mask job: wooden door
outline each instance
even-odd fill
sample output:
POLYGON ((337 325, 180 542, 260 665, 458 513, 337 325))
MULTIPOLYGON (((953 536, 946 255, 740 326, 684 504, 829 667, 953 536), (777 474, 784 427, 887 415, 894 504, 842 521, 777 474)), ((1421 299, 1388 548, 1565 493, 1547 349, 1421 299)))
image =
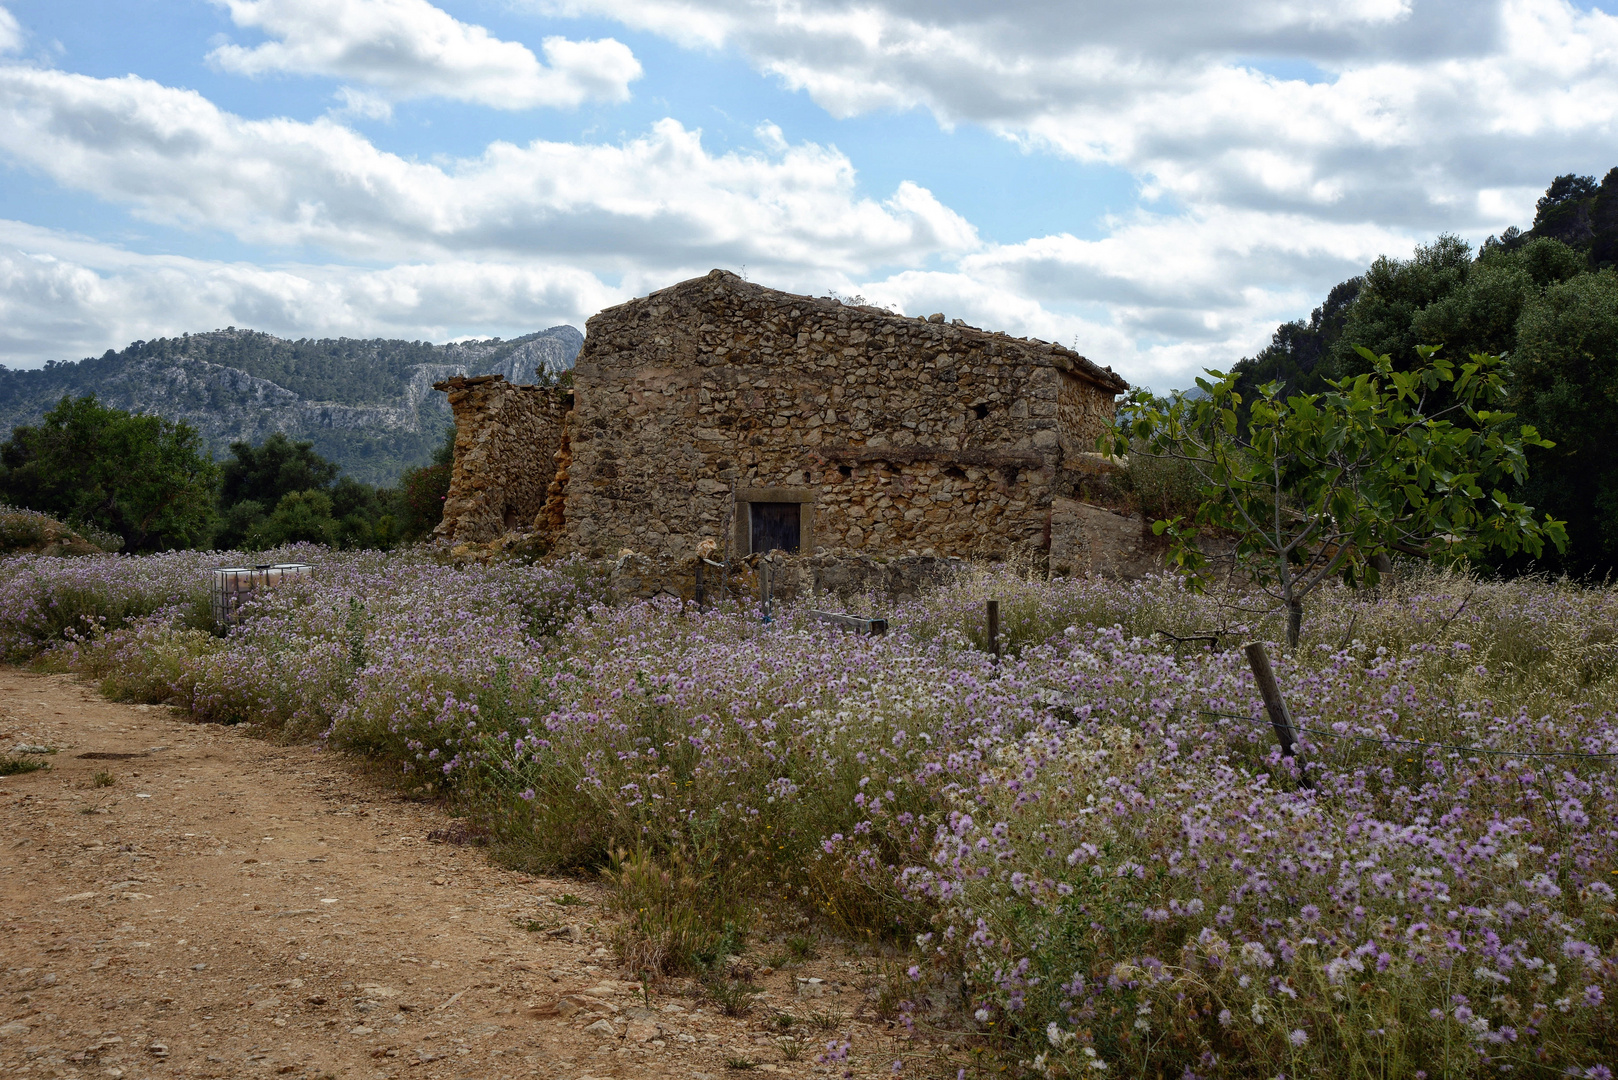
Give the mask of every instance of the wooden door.
POLYGON ((766 503, 756 502, 751 504, 751 552, 762 554, 778 549, 793 553, 798 552, 800 541, 800 523, 801 507, 799 503, 766 503))

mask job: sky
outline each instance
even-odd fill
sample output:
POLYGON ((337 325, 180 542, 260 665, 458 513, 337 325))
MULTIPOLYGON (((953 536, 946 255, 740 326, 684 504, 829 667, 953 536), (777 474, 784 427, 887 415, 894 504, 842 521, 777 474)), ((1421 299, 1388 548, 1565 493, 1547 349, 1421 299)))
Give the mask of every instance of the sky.
POLYGON ((785 291, 846 297, 1067 344, 1136 383, 1167 390, 1261 349, 1279 322, 1306 316, 1333 284, 1447 231, 1473 241, 1532 220, 1535 199, 1558 173, 1602 175, 1618 161, 1618 4, 1548 0, 356 0, 0 0, 0 363, 19 369, 91 355, 138 340, 235 325, 287 336, 510 337, 563 322, 579 326, 602 308, 720 267, 785 291))

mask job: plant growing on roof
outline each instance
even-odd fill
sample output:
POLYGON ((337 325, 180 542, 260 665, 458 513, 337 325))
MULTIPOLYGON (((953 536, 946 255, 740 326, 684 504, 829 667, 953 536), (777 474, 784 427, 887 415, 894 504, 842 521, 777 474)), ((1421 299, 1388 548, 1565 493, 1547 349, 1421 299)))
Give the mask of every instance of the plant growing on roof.
POLYGON ((1202 395, 1162 397, 1136 390, 1119 412, 1128 420, 1099 441, 1103 453, 1123 454, 1134 439, 1154 454, 1186 462, 1200 479, 1200 506, 1192 516, 1154 521, 1154 533, 1172 538, 1171 560, 1198 588, 1205 584, 1208 558, 1195 539, 1205 529, 1235 537, 1236 562, 1287 611, 1287 644, 1298 644, 1305 597, 1333 577, 1376 583, 1382 558, 1395 551, 1446 562, 1461 562, 1491 549, 1540 555, 1547 540, 1565 551, 1565 524, 1512 500, 1503 492, 1526 476, 1525 446, 1551 447, 1532 425, 1514 423, 1514 414, 1490 408, 1505 395, 1501 356, 1477 353, 1460 366, 1438 355, 1439 346, 1418 346, 1419 362, 1411 371, 1397 371, 1389 357, 1358 348, 1372 371, 1326 384, 1324 393, 1283 396, 1279 382, 1259 386, 1244 423, 1236 375, 1210 371, 1196 382, 1202 395))

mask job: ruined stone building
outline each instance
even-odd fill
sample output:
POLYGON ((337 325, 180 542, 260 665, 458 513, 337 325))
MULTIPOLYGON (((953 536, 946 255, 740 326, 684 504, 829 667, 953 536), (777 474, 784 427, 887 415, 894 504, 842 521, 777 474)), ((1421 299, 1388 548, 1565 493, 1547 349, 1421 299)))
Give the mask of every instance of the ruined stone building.
POLYGON ((458 420, 454 475, 439 536, 451 542, 483 541, 513 528, 537 528, 557 550, 612 555, 625 548, 656 557, 687 558, 709 538, 734 557, 772 548, 1001 557, 1017 552, 1049 557, 1054 570, 1083 569, 1084 508, 1073 496, 1082 473, 1095 467, 1095 440, 1114 420, 1114 397, 1129 388, 1118 375, 1059 345, 986 331, 935 315, 926 319, 771 290, 719 270, 601 312, 590 320, 570 390, 511 386, 498 376, 442 382, 458 420))

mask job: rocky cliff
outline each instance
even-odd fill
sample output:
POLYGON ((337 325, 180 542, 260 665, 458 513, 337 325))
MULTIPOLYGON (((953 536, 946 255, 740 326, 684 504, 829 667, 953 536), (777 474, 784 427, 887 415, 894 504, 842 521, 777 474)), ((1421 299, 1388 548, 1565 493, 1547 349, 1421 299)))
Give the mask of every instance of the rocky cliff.
POLYGON ((106 405, 185 421, 201 431, 217 457, 235 440, 257 443, 275 431, 314 442, 317 452, 341 465, 348 474, 369 483, 390 484, 403 469, 426 461, 453 422, 448 403, 431 385, 457 375, 502 375, 509 384, 534 384, 537 369, 553 373, 570 368, 584 338, 574 327, 560 326, 508 341, 496 339, 445 344, 383 340, 331 339, 289 341, 253 331, 233 329, 135 343, 120 352, 30 371, 0 371, 0 437, 15 426, 34 423, 64 395, 94 394, 106 405))

